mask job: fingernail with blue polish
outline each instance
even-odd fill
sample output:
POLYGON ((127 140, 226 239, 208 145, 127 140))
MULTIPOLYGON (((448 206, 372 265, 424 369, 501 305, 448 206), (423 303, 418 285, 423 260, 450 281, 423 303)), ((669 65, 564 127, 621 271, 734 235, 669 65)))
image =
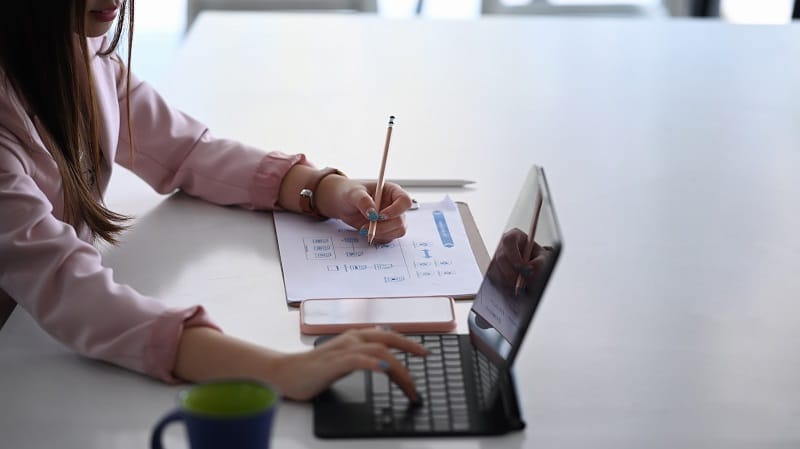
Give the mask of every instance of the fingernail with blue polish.
POLYGON ((522 275, 525 277, 531 277, 534 273, 534 272, 533 268, 529 266, 525 266, 522 270, 522 275))
POLYGON ((377 211, 373 208, 372 208, 367 211, 367 216, 370 222, 371 221, 378 221, 380 216, 379 215, 377 211))
POLYGON ((384 221, 388 220, 388 216, 384 214, 380 214, 378 217, 378 221, 384 221))
POLYGON ((367 236, 368 234, 368 230, 367 228, 363 228, 358 231, 360 236, 367 236))
POLYGON ((380 360, 378 363, 379 368, 385 371, 388 371, 390 367, 389 362, 385 360, 380 360))

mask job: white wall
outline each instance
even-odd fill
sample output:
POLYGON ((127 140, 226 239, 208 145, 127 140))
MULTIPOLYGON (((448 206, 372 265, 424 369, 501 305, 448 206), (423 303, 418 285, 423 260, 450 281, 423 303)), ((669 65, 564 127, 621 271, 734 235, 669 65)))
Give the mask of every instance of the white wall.
MULTIPOLYGON (((186 0, 136 0, 134 49, 132 65, 134 72, 157 87, 182 39, 185 21, 186 0)), ((745 23, 785 23, 789 21, 793 0, 722 0, 721 7, 723 18, 732 22, 745 23)), ((425 0, 422 15, 427 18, 476 18, 479 14, 481 0, 425 0)), ((389 18, 405 18, 413 16, 418 0, 378 0, 379 15, 389 18)), ((663 0, 673 14, 682 15, 688 13, 688 0, 663 0)), ((590 3, 622 1, 634 2, 647 0, 550 0, 556 3, 590 3)), ((528 0, 503 0, 509 2, 524 2, 528 0)))

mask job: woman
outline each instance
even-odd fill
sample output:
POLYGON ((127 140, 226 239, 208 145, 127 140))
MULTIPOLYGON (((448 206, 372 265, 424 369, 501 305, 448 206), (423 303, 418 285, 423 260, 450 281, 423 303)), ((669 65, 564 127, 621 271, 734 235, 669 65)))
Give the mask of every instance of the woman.
POLYGON ((179 189, 214 203, 257 209, 283 209, 317 216, 339 218, 358 229, 366 229, 370 220, 381 220, 376 238, 385 242, 405 234, 403 214, 411 205, 410 197, 397 185, 387 184, 380 208, 373 203, 374 183, 360 184, 331 169, 317 170, 301 155, 262 152, 237 142, 212 137, 201 123, 170 107, 151 87, 135 78, 115 51, 125 24, 133 30, 133 0, 65 0, 54 2, 0 2, 0 217, 0 297, 7 296, 27 310, 46 331, 81 354, 106 361, 171 382, 208 380, 223 377, 252 377, 274 384, 290 399, 310 399, 337 378, 360 368, 385 371, 415 400, 416 396, 411 378, 388 349, 395 348, 423 355, 424 348, 394 333, 378 329, 348 332, 313 350, 296 354, 283 354, 227 336, 218 329, 200 306, 171 310, 157 300, 113 281, 111 271, 101 265, 100 254, 92 244, 97 239, 114 243, 128 218, 105 208, 102 198, 115 162, 129 168, 163 194, 179 189), (105 37, 115 19, 118 25, 112 39, 105 37), (303 188, 313 192, 311 197, 298 194, 303 188))

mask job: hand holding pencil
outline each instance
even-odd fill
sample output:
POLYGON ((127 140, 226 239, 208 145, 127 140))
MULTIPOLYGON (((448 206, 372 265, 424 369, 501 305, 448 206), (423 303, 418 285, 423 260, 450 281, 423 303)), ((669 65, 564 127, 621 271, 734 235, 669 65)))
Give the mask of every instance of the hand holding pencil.
POLYGON ((412 206, 412 200, 408 193, 397 184, 385 181, 385 173, 392 128, 394 124, 394 116, 390 116, 378 180, 376 181, 359 180, 343 178, 340 182, 333 181, 320 192, 322 201, 334 209, 329 216, 338 218, 358 230, 361 235, 368 237, 369 244, 384 243, 405 235, 406 229, 404 213, 412 206))
POLYGON ((337 183, 324 193, 326 197, 330 196, 336 210, 330 216, 341 220, 356 229, 364 237, 368 236, 369 217, 375 218, 379 223, 376 227, 376 231, 373 243, 384 243, 403 236, 406 232, 405 212, 412 206, 412 200, 408 193, 396 184, 385 182, 383 189, 380 209, 373 200, 377 189, 377 182, 373 180, 360 182, 348 178, 345 182, 337 183))

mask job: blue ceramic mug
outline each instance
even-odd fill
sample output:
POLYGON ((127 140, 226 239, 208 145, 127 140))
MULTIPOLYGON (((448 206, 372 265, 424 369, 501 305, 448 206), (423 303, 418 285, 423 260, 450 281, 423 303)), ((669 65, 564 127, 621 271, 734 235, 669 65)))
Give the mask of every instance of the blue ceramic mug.
POLYGON ((161 418, 153 430, 151 437, 151 449, 162 449, 162 433, 168 424, 178 421, 184 421, 191 449, 213 449, 226 448, 249 449, 268 449, 270 445, 272 423, 280 397, 276 389, 268 385, 253 380, 224 380, 199 384, 183 390, 178 396, 179 406, 161 418))

